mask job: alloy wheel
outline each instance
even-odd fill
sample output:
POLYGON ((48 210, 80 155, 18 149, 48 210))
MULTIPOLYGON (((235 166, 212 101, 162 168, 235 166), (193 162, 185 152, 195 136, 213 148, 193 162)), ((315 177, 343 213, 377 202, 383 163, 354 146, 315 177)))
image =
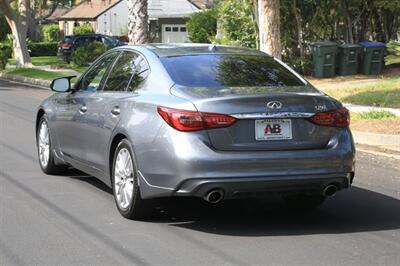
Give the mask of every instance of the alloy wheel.
POLYGON ((133 166, 132 159, 130 153, 127 148, 123 148, 118 152, 115 165, 114 174, 114 181, 115 191, 117 202, 120 208, 124 210, 128 208, 131 203, 134 192, 134 187, 133 166))
POLYGON ((38 137, 39 157, 40 163, 43 168, 46 168, 49 162, 50 154, 50 148, 49 133, 48 126, 46 121, 43 121, 40 126, 38 137))

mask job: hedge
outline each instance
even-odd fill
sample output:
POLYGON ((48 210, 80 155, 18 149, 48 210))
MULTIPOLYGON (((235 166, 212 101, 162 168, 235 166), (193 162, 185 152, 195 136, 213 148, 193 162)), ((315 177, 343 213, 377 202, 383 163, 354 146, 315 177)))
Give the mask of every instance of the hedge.
POLYGON ((53 56, 57 55, 58 43, 59 42, 37 42, 33 43, 28 43, 28 50, 30 51, 30 55, 33 56, 53 56))

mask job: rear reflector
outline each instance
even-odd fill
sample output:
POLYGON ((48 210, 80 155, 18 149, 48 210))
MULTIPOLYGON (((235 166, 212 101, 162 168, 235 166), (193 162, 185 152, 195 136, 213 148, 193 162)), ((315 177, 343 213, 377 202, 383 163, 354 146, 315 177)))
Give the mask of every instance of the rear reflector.
POLYGON ((194 111, 190 111, 170 108, 158 106, 157 110, 160 115, 169 125, 177 130, 186 132, 191 131, 196 131, 209 129, 218 128, 228 127, 232 125, 236 122, 236 118, 223 114, 210 113, 194 111))
POLYGON ((345 108, 342 108, 331 111, 318 113, 313 116, 309 118, 309 120, 316 124, 325 126, 329 126, 343 128, 348 127, 350 124, 350 116, 349 111, 345 108))

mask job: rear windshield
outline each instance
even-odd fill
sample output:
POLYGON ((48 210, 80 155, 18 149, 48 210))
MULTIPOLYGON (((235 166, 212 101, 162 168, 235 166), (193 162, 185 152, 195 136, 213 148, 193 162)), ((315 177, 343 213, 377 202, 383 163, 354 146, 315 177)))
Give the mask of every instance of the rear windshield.
POLYGON ((190 55, 182 56, 162 57, 161 60, 174 82, 180 85, 190 87, 271 87, 304 86, 305 83, 279 63, 272 58, 267 56, 249 55, 204 54, 202 55, 190 55))
POLYGON ((73 40, 72 36, 65 36, 64 41, 64 43, 72 43, 72 38, 73 40))

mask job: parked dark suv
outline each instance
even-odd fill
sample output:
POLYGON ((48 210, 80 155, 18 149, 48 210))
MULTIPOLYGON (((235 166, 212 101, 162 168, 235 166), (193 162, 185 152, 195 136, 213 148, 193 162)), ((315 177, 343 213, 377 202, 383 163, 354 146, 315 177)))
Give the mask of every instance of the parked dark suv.
POLYGON ((68 62, 71 60, 71 56, 73 51, 79 47, 80 47, 91 42, 97 41, 102 43, 107 46, 113 47, 125 45, 127 43, 122 42, 115 38, 110 36, 99 34, 86 34, 84 35, 71 35, 65 36, 63 40, 59 43, 58 52, 58 56, 64 60, 68 62))

